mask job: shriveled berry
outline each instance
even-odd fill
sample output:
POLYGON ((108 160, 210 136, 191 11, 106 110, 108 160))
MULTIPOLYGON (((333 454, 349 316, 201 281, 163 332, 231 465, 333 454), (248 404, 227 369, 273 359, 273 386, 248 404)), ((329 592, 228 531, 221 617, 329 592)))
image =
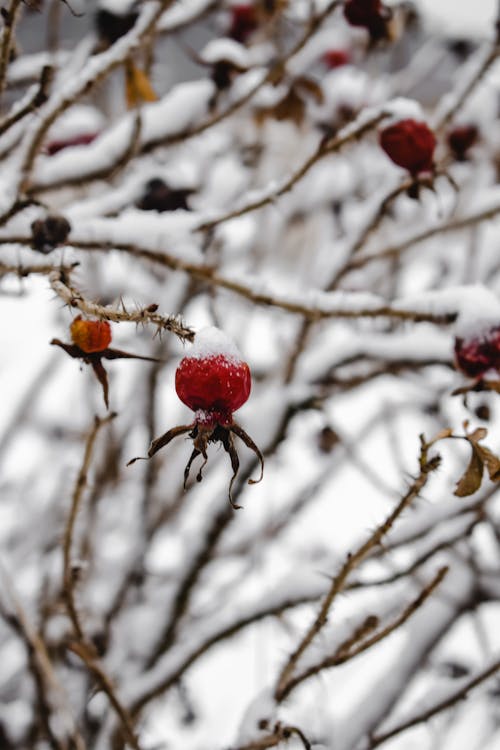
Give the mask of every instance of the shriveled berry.
POLYGON ((47 155, 52 156, 60 151, 73 146, 86 145, 90 144, 98 137, 99 133, 97 132, 90 132, 88 133, 83 133, 70 138, 53 140, 48 143, 45 148, 47 155))
POLYGON ((258 28, 259 23, 255 7, 251 4, 238 4, 231 7, 231 20, 230 27, 227 33, 229 37, 239 42, 244 43, 249 36, 258 28))
POLYGON ((31 224, 32 238, 32 248, 44 254, 48 253, 55 249, 58 245, 62 244, 66 241, 71 230, 71 226, 65 217, 56 214, 52 214, 43 219, 37 219, 31 224))
POLYGON ((96 14, 95 19, 95 24, 98 35, 101 40, 107 44, 113 44, 132 29, 138 17, 138 13, 134 12, 127 12, 122 15, 116 14, 104 9, 99 9, 96 14))
POLYGON ((447 134, 447 142, 450 149, 458 161, 465 161, 467 158, 467 151, 477 142, 479 135, 479 129, 473 124, 469 125, 456 126, 447 134))
POLYGON ((500 326, 489 329, 480 336, 463 339, 465 338, 456 337, 454 349, 456 366, 460 370, 467 376, 473 378, 477 378, 481 377, 489 370, 493 369, 500 370, 500 326))
POLYGON ((425 122, 407 118, 399 121, 381 130, 380 135, 380 145, 392 161, 399 166, 409 171, 413 176, 423 172, 433 171, 433 157, 436 144, 435 135, 425 122))
POLYGON ((369 33, 371 38, 375 41, 384 38, 387 34, 387 23, 389 16, 388 10, 383 5, 381 0, 347 0, 344 6, 344 15, 347 21, 353 26, 366 28, 369 33))
POLYGON ((196 415, 199 420, 207 423, 216 422, 220 424, 229 424, 232 419, 232 414, 246 402, 249 396, 251 388, 251 377, 249 368, 246 363, 223 354, 218 354, 200 358, 188 356, 182 359, 177 369, 175 381, 176 392, 181 400, 193 411, 205 413, 196 415))
POLYGON ((349 64, 350 60, 350 56, 348 51, 340 49, 331 49, 324 53, 322 57, 322 60, 325 66, 329 69, 334 69, 349 64))
POLYGON ((100 352, 108 348, 112 338, 110 324, 106 321, 93 321, 83 320, 81 316, 77 316, 72 323, 70 327, 71 336, 73 343, 83 351, 87 353, 100 352))

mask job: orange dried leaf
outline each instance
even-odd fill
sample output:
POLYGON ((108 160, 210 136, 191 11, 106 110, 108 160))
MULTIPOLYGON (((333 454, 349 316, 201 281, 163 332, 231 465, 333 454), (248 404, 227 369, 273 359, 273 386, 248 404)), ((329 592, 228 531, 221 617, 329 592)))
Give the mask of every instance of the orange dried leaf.
POLYGON ((126 65, 126 78, 125 82, 126 98, 128 108, 133 108, 144 102, 152 102, 157 101, 158 97, 152 86, 151 82, 146 74, 132 63, 126 65))

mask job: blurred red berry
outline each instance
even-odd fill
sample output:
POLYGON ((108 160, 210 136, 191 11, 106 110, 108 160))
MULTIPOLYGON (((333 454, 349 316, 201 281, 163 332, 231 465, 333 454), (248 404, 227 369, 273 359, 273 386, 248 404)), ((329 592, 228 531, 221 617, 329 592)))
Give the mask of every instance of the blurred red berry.
POLYGON ((112 338, 110 324, 106 321, 93 321, 83 320, 81 316, 77 316, 72 323, 70 327, 71 337, 74 344, 86 353, 101 352, 108 348, 112 338))
POLYGON ((465 161, 467 158, 467 151, 478 141, 479 135, 479 129, 474 125, 464 125, 455 127, 447 134, 447 142, 450 149, 458 161, 465 161))
POLYGON ((399 166, 408 170, 413 176, 422 172, 433 171, 433 157, 436 144, 435 135, 425 122, 408 119, 403 119, 383 129, 380 133, 380 145, 392 161, 399 166))
POLYGON ((473 378, 480 378, 490 369, 500 370, 500 326, 490 329, 481 335, 468 338, 456 337, 454 349, 456 367, 467 376, 473 378))
POLYGON ((231 22, 228 32, 228 36, 239 42, 244 43, 249 36, 257 29, 259 24, 255 7, 251 4, 238 4, 231 7, 231 22))
POLYGON ((350 55, 348 51, 340 49, 332 49, 324 53, 322 60, 325 66, 330 69, 334 69, 338 67, 342 67, 350 62, 350 55))

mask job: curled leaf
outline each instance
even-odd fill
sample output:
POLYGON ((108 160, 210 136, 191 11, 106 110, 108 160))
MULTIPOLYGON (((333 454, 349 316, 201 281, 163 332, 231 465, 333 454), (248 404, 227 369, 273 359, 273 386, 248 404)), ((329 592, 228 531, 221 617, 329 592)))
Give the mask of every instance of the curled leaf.
POLYGON ((484 468, 483 459, 479 450, 473 443, 471 443, 472 453, 470 461, 465 472, 457 484, 454 494, 459 497, 466 497, 472 495, 480 488, 482 480, 484 468))

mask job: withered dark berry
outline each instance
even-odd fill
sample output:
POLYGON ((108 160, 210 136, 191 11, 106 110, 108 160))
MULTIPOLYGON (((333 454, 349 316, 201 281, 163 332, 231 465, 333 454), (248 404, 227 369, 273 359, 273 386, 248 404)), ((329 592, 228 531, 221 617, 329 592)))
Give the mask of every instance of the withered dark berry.
POLYGON ((57 245, 63 244, 66 240, 71 230, 71 225, 64 217, 57 215, 50 215, 43 219, 36 220, 31 224, 32 238, 32 248, 42 253, 46 254, 55 249, 57 245))
POLYGON ((179 189, 170 188, 161 178, 153 178, 146 184, 144 192, 142 196, 136 205, 140 210, 162 212, 180 210, 191 210, 188 204, 187 200, 195 191, 187 188, 179 189))
MULTIPOLYGON (((251 484, 262 479, 263 455, 248 434, 233 420, 233 413, 247 401, 251 388, 251 377, 248 365, 242 359, 233 343, 218 328, 211 327, 197 333, 192 352, 182 359, 176 371, 175 384, 177 395, 194 413, 194 421, 188 425, 174 427, 151 443, 147 458, 151 457, 177 436, 188 433, 193 441, 193 450, 184 472, 184 486, 186 484, 193 461, 201 455, 204 461, 197 475, 197 481, 201 481, 203 468, 208 460, 207 451, 208 444, 220 442, 230 457, 233 473, 229 486, 229 499, 234 508, 240 508, 233 502, 231 490, 239 469, 239 459, 234 444, 233 434, 238 436, 257 456, 261 464, 261 474, 258 480, 248 480, 251 484)), ((139 459, 133 458, 129 464, 139 459)))
POLYGON ((95 26, 99 37, 101 41, 109 45, 113 44, 132 29, 138 17, 138 12, 132 12, 119 15, 103 9, 97 11, 95 18, 95 26))
POLYGON ((347 21, 353 26, 365 28, 369 33, 372 40, 375 41, 387 37, 387 24, 390 17, 390 11, 382 4, 381 0, 347 0, 344 6, 344 15, 347 21))
POLYGON ((259 24, 256 9, 252 4, 238 4, 232 6, 230 10, 231 16, 231 20, 227 35, 240 43, 244 43, 253 32, 257 29, 259 24))
POLYGON ((467 376, 473 378, 481 378, 484 374, 490 370, 500 370, 500 326, 496 326, 487 330, 480 335, 465 338, 457 337, 455 341, 454 351, 455 355, 455 363, 458 369, 467 376))
POLYGON ((450 149, 454 155, 457 161, 466 161, 468 157, 467 151, 478 141, 479 133, 477 126, 471 124, 467 125, 456 126, 447 133, 447 142, 450 149))
POLYGON ((400 120, 382 129, 379 136, 381 146, 392 161, 399 166, 408 170, 414 177, 422 172, 431 172, 434 166, 433 159, 436 142, 434 133, 425 122, 409 118, 400 120))

